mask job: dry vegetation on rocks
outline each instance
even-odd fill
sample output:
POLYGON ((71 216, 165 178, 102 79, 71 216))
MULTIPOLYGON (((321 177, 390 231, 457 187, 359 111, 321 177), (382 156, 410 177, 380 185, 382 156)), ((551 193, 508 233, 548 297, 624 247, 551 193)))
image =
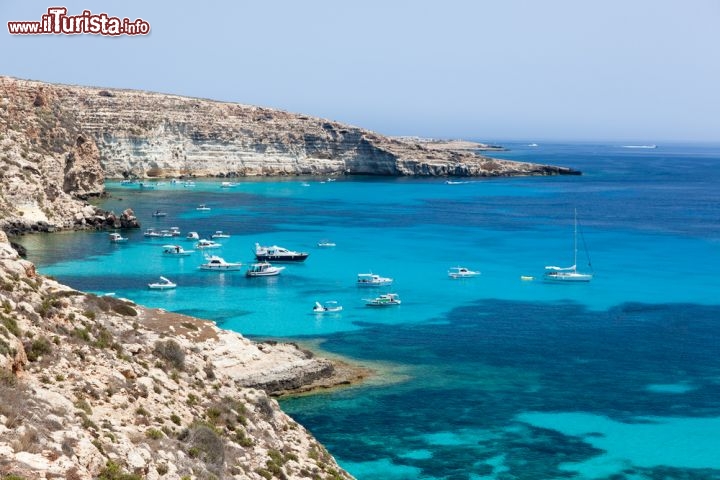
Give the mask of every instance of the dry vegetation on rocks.
POLYGON ((84 294, 36 274, 32 264, 19 258, 0 231, 0 478, 9 478, 122 479, 256 479, 285 478, 332 479, 351 478, 335 462, 331 455, 302 427, 281 411, 267 390, 268 385, 290 384, 300 374, 328 379, 333 373, 331 364, 288 344, 255 344, 234 333, 222 331, 209 322, 156 310, 146 309, 122 299, 84 294), (270 383, 259 384, 253 379, 259 375, 270 383))

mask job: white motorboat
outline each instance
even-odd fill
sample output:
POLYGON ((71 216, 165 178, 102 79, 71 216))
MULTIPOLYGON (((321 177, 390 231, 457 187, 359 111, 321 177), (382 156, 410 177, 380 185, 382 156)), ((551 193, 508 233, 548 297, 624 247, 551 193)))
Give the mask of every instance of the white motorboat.
MULTIPOLYGON (((575 209, 574 234, 574 262, 572 266, 568 267, 546 266, 545 269, 546 271, 543 277, 545 281, 561 283, 590 282, 594 275, 590 273, 582 273, 577 270, 577 253, 578 249, 577 244, 577 213, 575 209)), ((591 266, 588 256, 588 265, 591 266)), ((586 253, 587 255, 587 249, 585 249, 586 253)))
POLYGON ((153 228, 149 228, 142 234, 146 237, 153 238, 158 238, 162 237, 162 234, 153 228))
POLYGON ((400 305, 401 301, 398 295, 393 293, 389 293, 387 294, 383 294, 373 299, 366 299, 366 306, 387 306, 400 305))
POLYGON ((120 243, 125 242, 129 239, 125 237, 120 236, 122 235, 116 232, 113 232, 109 234, 109 239, 111 243, 120 243))
POLYGON ((363 287, 374 287, 387 286, 393 284, 393 278, 381 277, 380 275, 369 273, 362 273, 357 275, 357 285, 363 287))
POLYGON ((323 248, 331 248, 336 246, 336 243, 329 240, 320 240, 322 241, 318 242, 317 246, 323 248))
POLYGON ((225 233, 222 231, 219 230, 217 231, 211 235, 211 238, 215 239, 216 238, 230 238, 230 234, 225 233))
POLYGON ((200 265, 199 269, 205 270, 228 271, 240 270, 242 263, 240 262, 229 262, 225 261, 222 257, 216 256, 206 256, 206 263, 200 265))
POLYGON ((465 267, 452 267, 448 272, 448 276, 453 279, 462 278, 469 278, 474 277, 480 275, 481 272, 473 271, 465 267))
POLYGON ((197 232, 193 231, 192 231, 190 232, 189 232, 185 238, 187 239, 185 240, 200 240, 199 234, 197 232))
POLYGON ((176 245, 163 245, 163 255, 170 256, 188 256, 195 252, 192 250, 185 250, 182 246, 176 245))
POLYGON ((200 239, 196 245, 197 248, 202 249, 221 248, 222 244, 215 242, 211 240, 204 239, 200 239))
POLYGON ((179 227, 173 226, 174 227, 170 227, 170 232, 173 237, 176 237, 181 235, 181 231, 180 231, 179 227))
POLYGON ((209 207, 205 204, 201 204, 195 209, 198 211, 209 211, 212 209, 209 207))
POLYGON ((156 210, 156 211, 152 213, 152 216, 158 218, 167 216, 167 213, 160 210, 156 210))
POLYGON ((309 253, 292 251, 282 247, 276 246, 262 246, 255 242, 255 257, 260 261, 291 262, 302 262, 308 257, 309 253))
POLYGON ((272 276, 279 275, 281 271, 285 269, 285 267, 276 267, 267 262, 261 262, 257 263, 251 264, 249 268, 246 272, 246 276, 251 277, 268 276, 272 276))
POLYGON ((177 285, 165 277, 160 276, 160 281, 158 282, 148 284, 148 287, 151 289, 165 290, 166 289, 173 289, 177 287, 177 285))
POLYGON ((339 305, 337 301, 327 301, 322 304, 316 301, 312 311, 315 313, 330 313, 339 312, 343 310, 343 306, 339 305))
POLYGON ((236 186, 237 186, 237 184, 232 182, 224 181, 221 184, 221 188, 232 188, 236 186))
POLYGON ((169 230, 165 229, 164 229, 160 231, 160 236, 166 238, 170 238, 174 236, 169 230))

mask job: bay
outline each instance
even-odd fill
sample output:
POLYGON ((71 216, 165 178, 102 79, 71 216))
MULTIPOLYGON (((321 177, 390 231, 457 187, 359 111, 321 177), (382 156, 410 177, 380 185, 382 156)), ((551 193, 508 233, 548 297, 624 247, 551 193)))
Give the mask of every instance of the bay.
POLYGON ((443 179, 376 178, 372 177, 239 179, 235 187, 222 189, 220 181, 197 181, 194 189, 167 182, 151 190, 109 183, 110 197, 100 206, 117 211, 132 206, 145 227, 192 229, 206 236, 219 229, 232 235, 217 252, 229 261, 252 262, 255 242, 310 252, 307 262, 288 266, 278 278, 249 279, 240 273, 201 272, 197 268, 204 258, 200 253, 181 259, 161 256, 166 239, 148 240, 139 232, 130 232, 128 244, 112 246, 103 232, 26 236, 21 239, 40 270, 78 289, 127 297, 142 304, 207 318, 252 338, 283 338, 318 343, 327 351, 379 365, 379 376, 368 385, 282 401, 282 407, 308 428, 356 478, 478 479, 483 478, 720 478, 715 452, 720 434, 710 427, 720 421, 720 361, 717 357, 720 313, 720 173, 720 147, 712 145, 659 145, 654 149, 628 149, 619 144, 542 144, 536 147, 511 142, 499 157, 569 166, 583 171, 583 176, 475 179, 449 184, 443 179), (541 282, 544 265, 570 265, 573 252, 573 212, 577 210, 582 236, 578 267, 595 273, 591 284, 555 285, 541 282), (357 273, 371 272, 395 278, 391 289, 360 289, 354 284, 357 273), (402 305, 384 309, 365 307, 365 298, 389 291, 400 294, 402 305), (336 300, 345 307, 340 314, 317 315, 310 312, 315 301, 336 300), (162 274, 179 284, 175 291, 153 292, 145 286, 162 274), (482 272, 473 279, 450 280, 447 269, 459 265, 482 272), (322 238, 336 242, 334 249, 316 246, 322 238), (169 215, 156 220, 151 214, 159 208, 169 215), (195 210, 203 202, 211 211, 195 210))

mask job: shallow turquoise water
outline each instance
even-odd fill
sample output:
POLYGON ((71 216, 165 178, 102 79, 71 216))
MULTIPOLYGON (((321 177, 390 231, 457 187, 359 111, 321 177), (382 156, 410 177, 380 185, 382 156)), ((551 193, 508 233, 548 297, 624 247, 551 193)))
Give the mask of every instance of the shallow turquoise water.
MULTIPOLYGON (((194 190, 166 183, 153 192, 115 185, 103 206, 118 211, 132 205, 144 226, 175 227, 208 235, 217 229, 232 233, 219 252, 226 260, 250 262, 253 243, 274 244, 311 252, 305 264, 289 265, 279 278, 247 279, 240 273, 198 272, 201 254, 179 260, 160 255, 164 240, 147 240, 134 231, 127 245, 110 245, 104 233, 76 233, 22 238, 41 270, 80 289, 128 297, 144 304, 206 317, 249 336, 323 340, 325 349, 363 360, 383 361, 406 380, 284 401, 282 406, 312 431, 351 473, 362 479, 381 478, 471 479, 486 478, 720 478, 717 459, 720 413, 720 362, 718 358, 720 309, 720 192, 720 147, 662 144, 657 150, 631 150, 612 145, 511 145, 511 151, 496 156, 567 165, 585 171, 584 176, 479 180, 450 186, 441 179, 342 178, 330 183, 317 178, 243 180, 233 189, 219 189, 219 182, 198 182, 194 190), (587 285, 551 285, 539 281, 544 265, 572 263, 572 215, 576 208, 596 278, 587 285), (369 271, 393 277, 403 305, 381 310, 364 307, 364 300, 375 292, 354 286, 356 274, 369 271), (342 314, 318 316, 310 312, 315 300, 338 300, 344 307, 342 314), (446 270, 458 264, 483 272, 477 279, 450 280, 446 270), (176 291, 156 292, 144 287, 161 274, 180 284, 176 291), (317 248, 320 239, 335 240, 336 248, 317 248), (150 214, 159 207, 169 216, 156 221, 150 214), (199 202, 209 204, 211 212, 196 212, 199 202)), ((587 271, 587 257, 580 255, 579 266, 587 271)))

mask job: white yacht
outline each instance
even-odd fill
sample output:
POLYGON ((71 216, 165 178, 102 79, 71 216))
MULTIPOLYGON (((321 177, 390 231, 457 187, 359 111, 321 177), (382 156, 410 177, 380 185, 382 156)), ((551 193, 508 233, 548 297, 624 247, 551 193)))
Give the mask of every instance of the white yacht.
POLYGON ((218 238, 230 238, 230 234, 228 234, 222 231, 219 230, 217 231, 211 235, 211 238, 215 239, 218 238))
MULTIPOLYGON (((568 267, 548 266, 545 267, 545 273, 543 277, 545 281, 562 283, 589 282, 593 279, 593 274, 589 273, 582 273, 577 270, 577 253, 578 249, 577 242, 577 213, 575 210, 574 227, 574 260, 573 265, 568 267)), ((589 257, 588 258, 588 264, 590 264, 589 257)))
POLYGON ((122 237, 120 233, 114 232, 113 232, 109 234, 109 239, 111 243, 120 243, 125 242, 129 239, 126 237, 122 237))
POLYGON ((170 256, 175 256, 179 257, 184 256, 188 256, 195 252, 192 250, 185 250, 182 246, 176 245, 163 245, 163 255, 170 256))
POLYGON ((246 272, 246 276, 250 277, 269 276, 273 276, 281 274, 279 273, 286 267, 276 267, 267 262, 260 262, 252 264, 246 272))
POLYGON ((162 276, 160 276, 160 281, 158 282, 148 284, 148 287, 151 289, 165 290, 166 289, 172 289, 176 288, 177 284, 162 276))
POLYGON ((342 311, 343 307, 339 305, 337 301, 327 301, 322 304, 316 301, 312 311, 315 313, 334 313, 342 311))
POLYGON ((452 267, 448 272, 448 276, 453 279, 462 278, 469 278, 474 277, 480 275, 480 272, 471 270, 465 267, 452 267))
POLYGON ((400 305, 401 301, 398 295, 393 293, 389 293, 387 294, 383 294, 373 299, 366 300, 366 306, 387 306, 400 305))
POLYGON ((200 239, 196 245, 197 248, 202 249, 221 248, 222 244, 215 242, 211 240, 204 239, 200 239))
POLYGON ((228 271, 240 270, 242 263, 240 262, 229 262, 225 261, 222 257, 216 256, 209 256, 205 258, 207 259, 206 263, 200 265, 199 269, 205 270, 228 271))
POLYGON ((370 273, 361 273, 357 275, 357 285, 361 287, 374 287, 387 286, 393 284, 393 278, 383 277, 379 275, 370 273))

